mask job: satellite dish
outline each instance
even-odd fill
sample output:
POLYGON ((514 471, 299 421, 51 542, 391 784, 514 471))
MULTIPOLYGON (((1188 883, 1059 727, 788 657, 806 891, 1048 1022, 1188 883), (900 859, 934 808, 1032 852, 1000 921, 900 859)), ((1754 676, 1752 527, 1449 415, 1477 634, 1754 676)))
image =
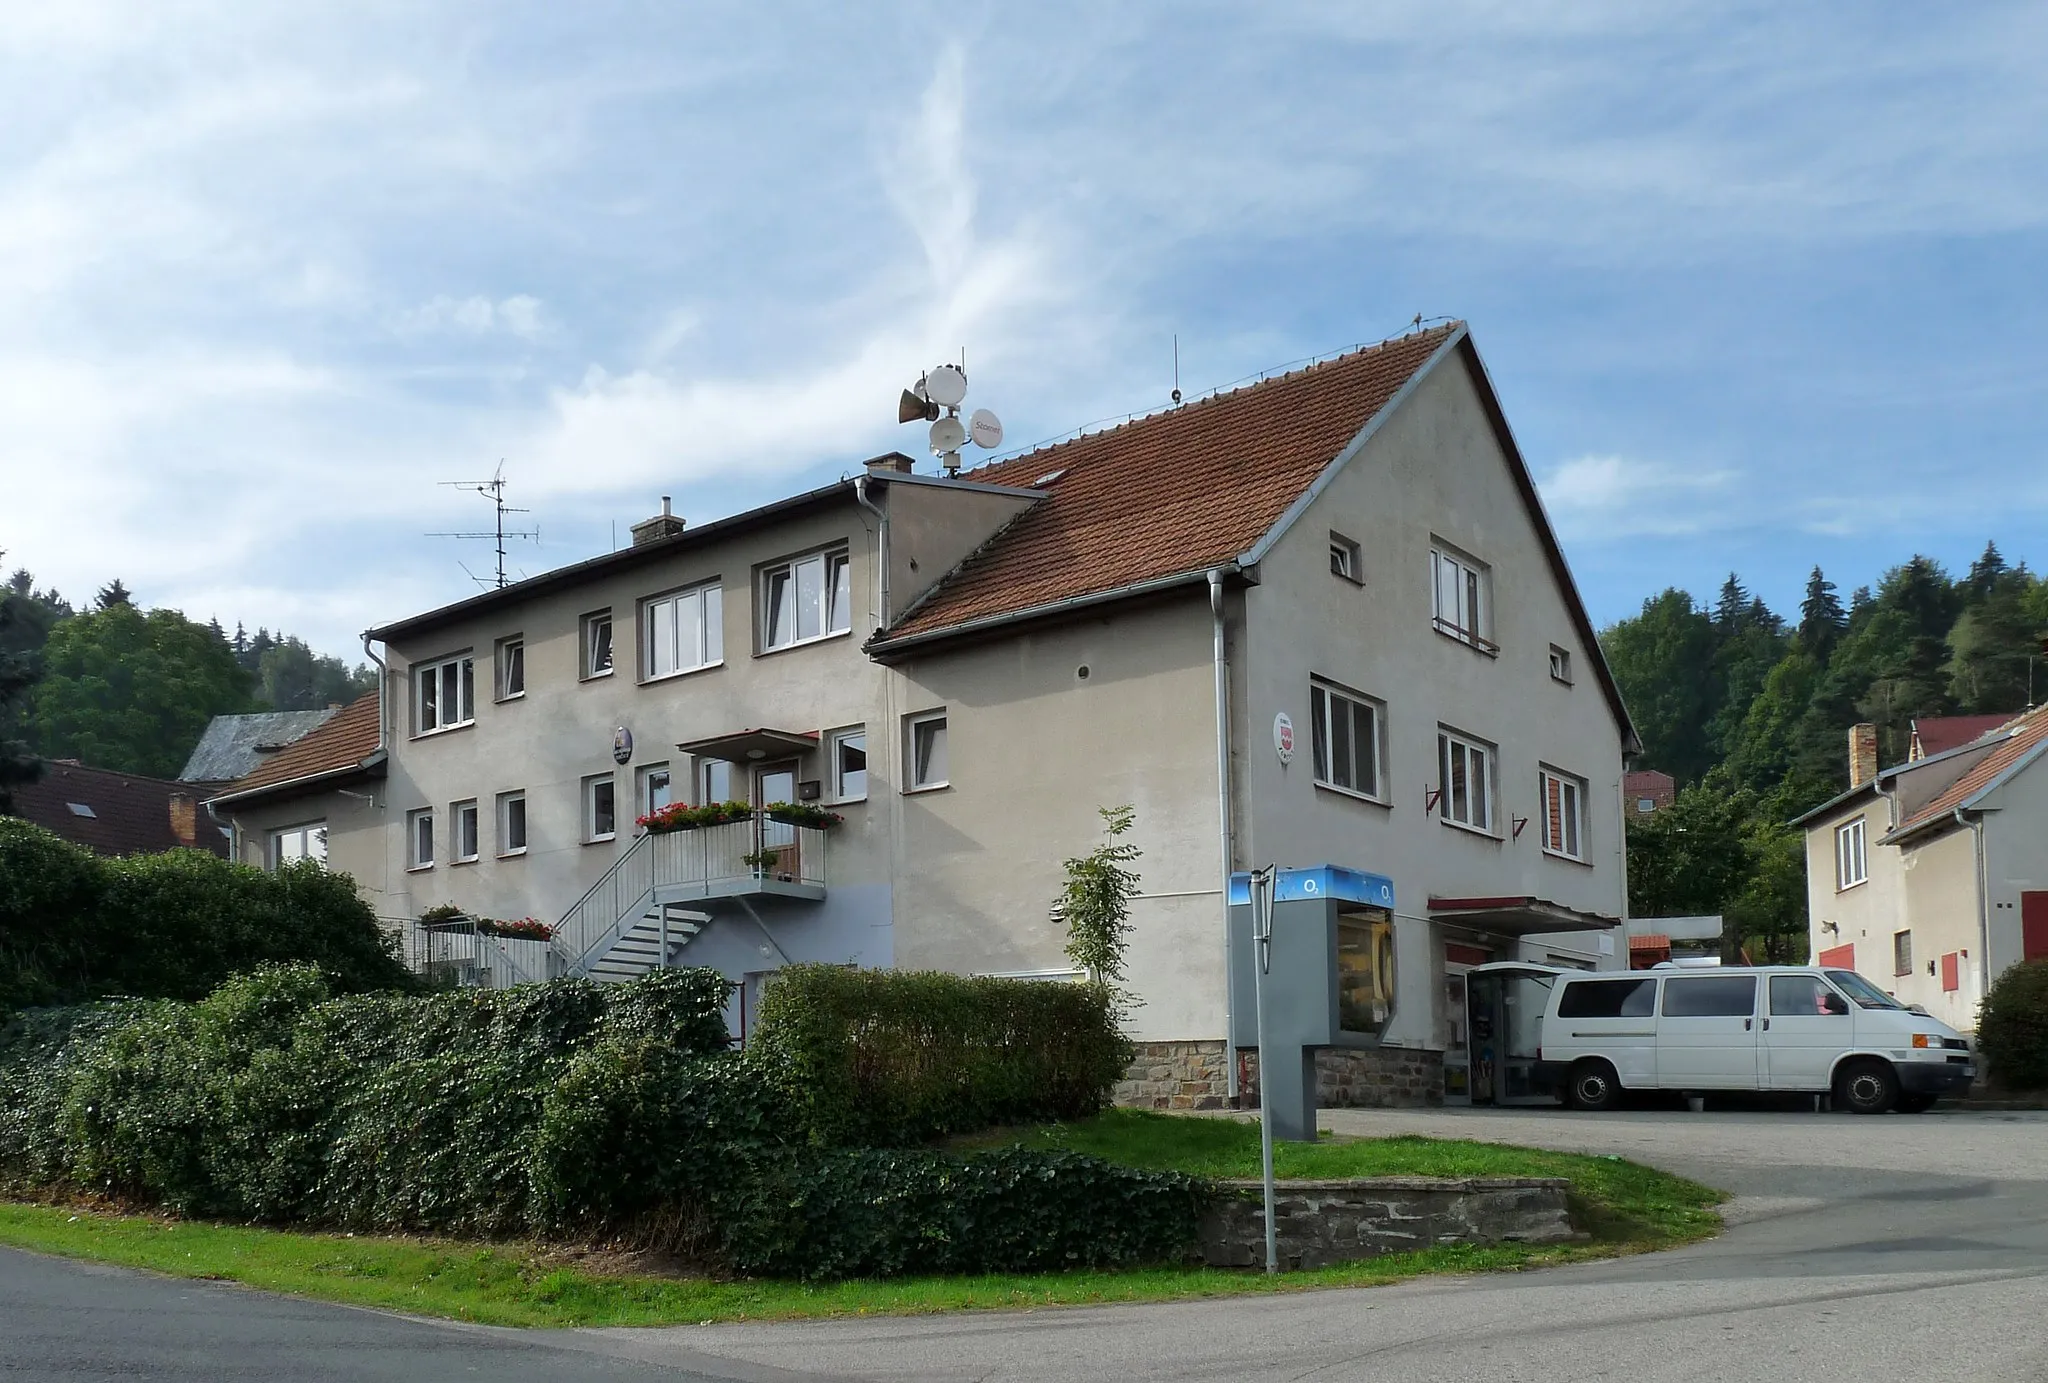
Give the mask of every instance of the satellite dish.
POLYGON ((961 403, 967 391, 967 382, 964 374, 958 367, 951 365, 941 365, 926 375, 924 392, 926 397, 936 404, 949 408, 955 407, 961 403))
POLYGON ((985 449, 994 449, 1000 445, 1004 435, 1001 423, 994 413, 987 409, 976 409, 970 417, 968 425, 970 434, 975 444, 985 449))
POLYGON ((930 429, 930 448, 936 454, 943 454, 955 451, 967 440, 967 431, 957 417, 947 416, 934 421, 930 429))
POLYGON ((921 419, 928 420, 936 419, 939 415, 939 407, 911 390, 904 390, 899 401, 899 424, 921 419))

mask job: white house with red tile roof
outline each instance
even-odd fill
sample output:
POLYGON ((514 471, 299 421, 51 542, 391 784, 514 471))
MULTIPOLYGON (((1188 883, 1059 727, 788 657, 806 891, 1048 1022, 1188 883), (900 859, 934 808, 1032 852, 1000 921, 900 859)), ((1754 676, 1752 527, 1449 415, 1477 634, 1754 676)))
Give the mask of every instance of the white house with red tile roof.
POLYGON ((743 1033, 761 985, 797 960, 1070 978, 1056 902, 1064 863, 1100 840, 1099 806, 1133 804, 1142 886, 1132 917, 1133 1028, 1156 1075, 1124 1092, 1136 1099, 1220 1104, 1230 1083, 1225 965, 1226 874, 1256 865, 1342 865, 1391 878, 1395 902, 1375 922, 1390 949, 1346 983, 1370 987, 1374 1020, 1325 1061, 1331 1098, 1421 1101, 1489 1076, 1480 1095, 1520 1093, 1533 1037, 1499 1013, 1468 1022, 1465 972, 1488 959, 1625 966, 1621 769, 1636 740, 1592 627, 1467 330, 1452 323, 953 477, 913 474, 907 458, 883 458, 848 480, 701 526, 667 514, 636 527, 633 547, 374 629, 387 665, 374 819, 387 907, 404 916, 446 903, 473 915, 541 918, 555 933, 538 951, 474 951, 477 978, 629 974, 654 963, 715 965, 741 985, 731 1021, 743 1033), (665 805, 737 799, 741 818, 678 833, 641 834, 635 819, 665 805), (764 809, 779 800, 827 810, 842 820, 820 828, 764 809))
POLYGON ((2048 707, 2007 718, 1998 727, 1953 747, 1874 774, 1853 772, 1857 785, 1794 822, 1805 828, 1811 944, 1820 963, 1856 969, 1899 999, 1966 1031, 1975 1028, 1978 1005, 1989 981, 2016 962, 2048 958, 2048 768, 2038 767, 2048 749, 2048 707))

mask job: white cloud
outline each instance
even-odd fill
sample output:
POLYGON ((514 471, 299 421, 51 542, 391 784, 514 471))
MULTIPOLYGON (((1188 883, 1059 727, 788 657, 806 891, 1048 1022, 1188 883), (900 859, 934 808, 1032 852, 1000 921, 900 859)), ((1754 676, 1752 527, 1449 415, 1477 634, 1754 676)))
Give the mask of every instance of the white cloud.
POLYGON ((521 293, 494 302, 481 294, 459 299, 442 294, 399 315, 394 326, 401 335, 420 335, 452 331, 478 336, 500 332, 528 340, 536 339, 546 330, 539 299, 521 293))
POLYGON ((1564 537, 1584 541, 1626 541, 1645 537, 1691 535, 1725 527, 1738 520, 1739 475, 1729 470, 1694 470, 1666 463, 1608 455, 1587 455, 1564 462, 1539 481, 1539 489, 1548 512, 1564 537))

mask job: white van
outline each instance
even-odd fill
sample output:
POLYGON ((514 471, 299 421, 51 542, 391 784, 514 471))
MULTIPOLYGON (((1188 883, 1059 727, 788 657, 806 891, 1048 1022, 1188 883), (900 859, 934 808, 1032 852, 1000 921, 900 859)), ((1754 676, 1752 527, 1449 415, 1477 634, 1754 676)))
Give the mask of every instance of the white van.
POLYGON ((1662 967, 1626 972, 1559 971, 1551 983, 1534 1077, 1575 1109, 1611 1108, 1623 1089, 1660 1089, 1694 1093, 1721 1090, 1831 1093, 1837 1105, 1859 1113, 1922 1112, 1942 1096, 1968 1088, 1976 1073, 1967 1042, 1953 1029, 1898 1002, 1854 971, 1808 967, 1728 967, 1706 971, 1662 967))

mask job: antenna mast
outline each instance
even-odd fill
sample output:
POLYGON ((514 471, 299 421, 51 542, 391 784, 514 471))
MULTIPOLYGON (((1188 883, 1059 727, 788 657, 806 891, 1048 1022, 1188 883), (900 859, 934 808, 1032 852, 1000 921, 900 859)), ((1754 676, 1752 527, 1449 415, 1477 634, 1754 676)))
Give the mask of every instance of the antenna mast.
MULTIPOLYGON (((502 588, 509 584, 506 572, 506 539, 539 540, 539 528, 507 530, 506 515, 531 512, 527 509, 508 506, 504 499, 506 483, 503 473, 504 465, 502 460, 490 480, 438 482, 443 485, 472 491, 492 501, 495 518, 494 529, 488 532, 443 532, 426 534, 430 536, 466 540, 494 540, 496 562, 494 587, 502 588)), ((482 587, 494 585, 471 573, 472 578, 482 587)))

